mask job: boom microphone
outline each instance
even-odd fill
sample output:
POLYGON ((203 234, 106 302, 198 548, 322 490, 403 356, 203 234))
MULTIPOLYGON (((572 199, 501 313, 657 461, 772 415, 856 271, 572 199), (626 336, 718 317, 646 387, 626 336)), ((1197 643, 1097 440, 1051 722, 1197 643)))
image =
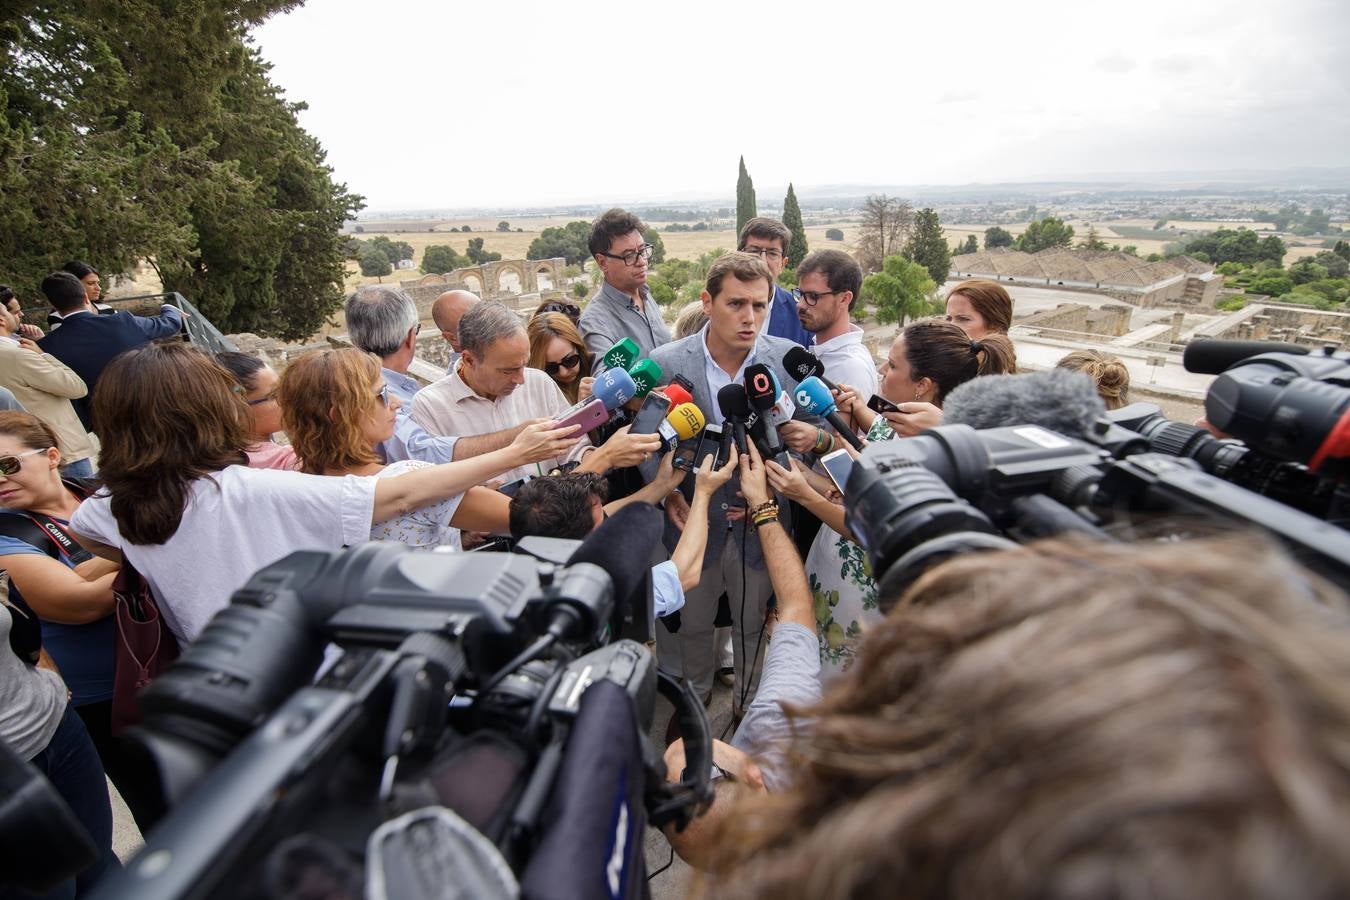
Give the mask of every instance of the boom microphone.
POLYGON ((799 383, 807 378, 814 377, 818 379, 832 391, 839 390, 838 386, 825 377, 825 366, 816 356, 800 346, 794 346, 785 353, 782 361, 785 369, 797 379, 799 383))
POLYGON ((1245 359, 1265 353, 1278 352, 1307 356, 1311 348, 1302 345, 1271 341, 1200 340, 1188 344, 1183 353, 1183 364, 1186 371, 1199 374, 1219 374, 1245 359))
POLYGON ((955 388, 947 397, 943 405, 943 425, 963 424, 979 430, 1009 426, 1034 425, 1076 440, 1087 440, 1096 421, 1107 414, 1092 378, 1083 373, 1066 369, 1051 369, 1035 373, 985 376, 973 379, 955 388))
POLYGON ((841 437, 856 450, 862 451, 862 444, 852 430, 838 413, 837 407, 828 389, 817 376, 809 376, 800 382, 794 395, 796 405, 811 414, 825 418, 834 427, 841 437))

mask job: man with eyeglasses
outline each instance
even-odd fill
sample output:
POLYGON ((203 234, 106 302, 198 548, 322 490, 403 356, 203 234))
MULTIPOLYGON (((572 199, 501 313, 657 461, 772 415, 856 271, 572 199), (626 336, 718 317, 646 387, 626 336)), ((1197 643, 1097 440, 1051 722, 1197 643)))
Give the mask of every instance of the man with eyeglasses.
POLYGON ((804 347, 810 347, 812 335, 804 329, 799 321, 797 306, 792 294, 776 283, 786 265, 786 253, 791 240, 791 231, 779 221, 763 217, 755 217, 746 222, 738 237, 738 250, 758 255, 765 263, 774 279, 769 315, 765 330, 766 334, 792 341, 804 347))
POLYGON ((602 285, 583 310, 579 324, 584 341, 594 358, 593 375, 604 368, 602 357, 617 342, 626 337, 633 339, 642 357, 648 357, 654 349, 669 342, 671 337, 658 304, 647 287, 648 265, 653 250, 643 237, 643 224, 638 217, 617 207, 608 211, 598 218, 593 225, 588 246, 603 275, 602 285))

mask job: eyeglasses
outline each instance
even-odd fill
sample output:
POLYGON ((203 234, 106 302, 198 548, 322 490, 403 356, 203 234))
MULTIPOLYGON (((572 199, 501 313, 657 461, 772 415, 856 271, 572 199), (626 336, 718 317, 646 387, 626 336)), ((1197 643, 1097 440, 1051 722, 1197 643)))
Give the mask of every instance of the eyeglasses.
POLYGON ((250 400, 246 400, 247 405, 251 407, 261 405, 270 402, 276 402, 277 398, 277 393, 274 391, 265 396, 257 399, 250 400))
POLYGON ((581 357, 579 352, 575 351, 567 355, 557 362, 548 362, 544 364, 543 370, 550 376, 556 376, 563 369, 571 369, 577 366, 580 362, 581 357))
POLYGON ((804 291, 795 288, 792 292, 793 297, 799 301, 804 301, 810 307, 814 307, 824 297, 841 293, 840 291, 828 291, 824 292, 804 291))
POLYGON ((0 475, 7 477, 15 475, 20 471, 22 464, 21 460, 25 457, 41 453, 45 453, 49 448, 40 448, 27 451, 14 455, 10 455, 0 456, 0 475))
POLYGON ((643 260, 649 260, 654 252, 654 248, 652 244, 645 244, 638 248, 626 251, 622 254, 618 255, 606 252, 602 252, 600 255, 612 259, 621 260, 628 266, 635 266, 639 258, 643 260))
POLYGON ((387 383, 382 385, 375 395, 375 396, 386 409, 389 405, 390 393, 389 385, 387 383))
POLYGON ((781 250, 774 248, 746 247, 742 252, 758 255, 768 260, 776 261, 783 258, 784 254, 781 250))
POLYGON ((553 313, 560 313, 566 315, 575 324, 579 323, 580 313, 580 308, 572 304, 560 303, 548 303, 542 306, 536 311, 535 316, 553 313))

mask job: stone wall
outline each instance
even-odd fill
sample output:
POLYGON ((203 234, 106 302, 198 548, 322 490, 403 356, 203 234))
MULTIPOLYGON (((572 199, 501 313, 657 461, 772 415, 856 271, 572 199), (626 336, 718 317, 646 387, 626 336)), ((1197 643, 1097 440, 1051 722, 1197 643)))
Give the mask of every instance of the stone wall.
POLYGON ((1128 333, 1132 312, 1130 305, 1108 304, 1095 308, 1080 304, 1060 304, 1053 310, 1044 311, 1017 322, 1018 326, 1036 329, 1042 333, 1060 332, 1066 335, 1095 335, 1118 337, 1128 333))
POLYGON ((1242 312, 1247 315, 1216 337, 1224 339, 1283 341, 1313 347, 1332 346, 1342 349, 1350 349, 1350 314, 1320 310, 1310 307, 1280 304, 1247 306, 1242 312))

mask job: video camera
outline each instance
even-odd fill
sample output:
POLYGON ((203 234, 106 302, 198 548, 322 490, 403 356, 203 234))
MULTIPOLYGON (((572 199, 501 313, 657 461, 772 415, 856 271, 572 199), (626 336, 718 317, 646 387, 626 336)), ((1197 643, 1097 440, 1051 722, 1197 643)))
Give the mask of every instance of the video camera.
POLYGON ((1347 494, 1340 480, 1350 453, 1350 356, 1335 353, 1305 354, 1261 345, 1202 342, 1187 349, 1186 366, 1200 372, 1217 365, 1221 372, 1205 399, 1210 423, 1244 441, 1217 438, 1200 428, 1166 420, 1152 404, 1135 404, 1096 422, 1080 441, 1031 424, 977 431, 964 425, 941 426, 915 438, 870 444, 850 474, 845 491, 846 522, 865 549, 879 581, 879 596, 893 601, 907 584, 932 565, 961 552, 1011 547, 1034 538, 1074 532, 1109 541, 1118 530, 1144 525, 1173 534, 1189 530, 1195 522, 1258 527, 1278 538, 1305 565, 1343 587, 1350 587, 1350 536, 1338 526, 1346 521, 1347 494))
POLYGON ((171 809, 123 871, 105 880, 95 895, 105 898, 287 897, 300 884, 329 883, 338 895, 388 898, 645 896, 645 823, 682 827, 710 801, 711 744, 705 710, 688 687, 659 674, 646 647, 624 635, 646 631, 651 601, 646 554, 631 551, 658 540, 662 518, 654 509, 633 504, 611 517, 582 543, 526 538, 515 553, 416 553, 399 544, 374 543, 336 552, 295 552, 255 574, 171 667, 140 695, 145 719, 133 732, 157 766, 171 809), (661 756, 647 741, 658 690, 676 706, 690 761, 682 782, 668 785, 661 756))

